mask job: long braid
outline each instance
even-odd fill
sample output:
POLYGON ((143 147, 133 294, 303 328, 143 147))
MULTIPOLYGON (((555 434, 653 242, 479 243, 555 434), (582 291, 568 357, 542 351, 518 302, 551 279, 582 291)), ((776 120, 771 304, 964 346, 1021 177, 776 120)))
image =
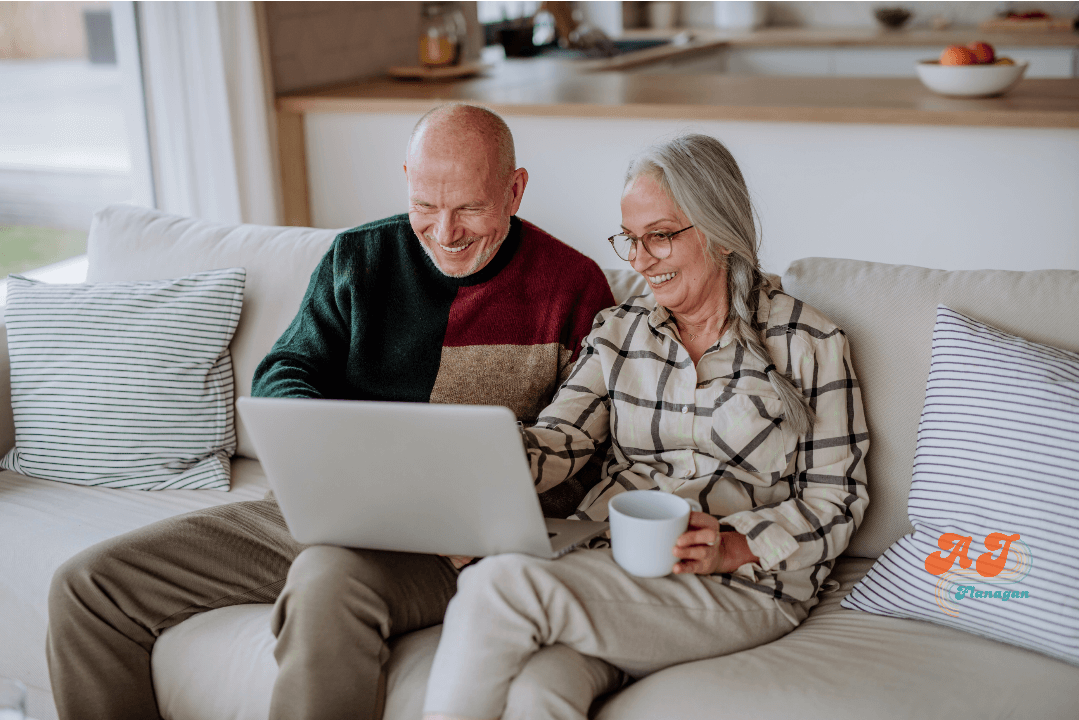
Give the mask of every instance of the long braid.
POLYGON ((803 436, 810 430, 816 419, 815 414, 803 394, 795 387, 790 379, 776 368, 764 340, 764 329, 756 320, 756 305, 760 290, 766 285, 760 271, 743 257, 732 252, 728 257, 727 279, 729 300, 728 319, 736 340, 740 342, 749 354, 768 368, 767 374, 770 382, 782 402, 784 417, 795 434, 803 436))

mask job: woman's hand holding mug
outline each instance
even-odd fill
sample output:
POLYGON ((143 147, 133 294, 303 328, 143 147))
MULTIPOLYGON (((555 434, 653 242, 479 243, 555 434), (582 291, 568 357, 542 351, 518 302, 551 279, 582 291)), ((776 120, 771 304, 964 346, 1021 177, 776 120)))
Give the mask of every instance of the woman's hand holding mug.
POLYGON ((695 511, 690 513, 688 528, 677 540, 673 552, 674 556, 680 560, 673 567, 674 574, 710 574, 718 572, 732 572, 745 563, 760 561, 749 548, 747 537, 735 531, 720 531, 719 521, 712 515, 695 511))

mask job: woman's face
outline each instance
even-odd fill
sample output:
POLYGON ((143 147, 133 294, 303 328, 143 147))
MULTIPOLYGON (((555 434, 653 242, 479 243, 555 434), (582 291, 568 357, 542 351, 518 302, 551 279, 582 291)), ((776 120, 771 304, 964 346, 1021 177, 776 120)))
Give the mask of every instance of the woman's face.
MULTIPOLYGON (((676 313, 683 314, 695 313, 713 306, 726 297, 725 273, 705 254, 705 240, 702 233, 694 227, 674 237, 671 242, 671 254, 660 261, 653 257, 638 243, 635 258, 630 261, 633 268, 645 278, 652 289, 657 303, 676 313)), ((639 237, 650 231, 673 233, 691 224, 683 212, 665 193, 656 180, 648 176, 638 176, 625 188, 621 201, 623 231, 639 237)))

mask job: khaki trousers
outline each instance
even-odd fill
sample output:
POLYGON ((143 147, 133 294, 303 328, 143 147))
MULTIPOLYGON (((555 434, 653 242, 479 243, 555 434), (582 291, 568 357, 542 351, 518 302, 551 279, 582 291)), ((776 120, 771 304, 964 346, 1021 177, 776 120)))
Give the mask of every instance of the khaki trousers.
MULTIPOLYGON (((626 573, 614 561, 609 550, 588 548, 551 561, 513 553, 488 558, 460 573, 457 596, 450 603, 431 672, 424 706, 425 712, 477 719, 500 718, 523 680, 528 687, 550 685, 539 664, 545 656, 558 652, 562 660, 553 666, 559 673, 575 654, 608 664, 632 677, 640 677, 675 664, 729 654, 770 642, 788 633, 805 618, 812 604, 784 603, 758 591, 722 583, 718 577, 673 575, 663 578, 637 578, 626 573)), ((586 682, 558 718, 585 720, 592 699, 586 682)))
POLYGON ((151 650, 160 633, 198 612, 240 603, 276 603, 273 618, 279 672, 271 703, 272 719, 381 718, 384 699, 384 665, 388 657, 386 641, 393 636, 439 623, 456 586, 457 574, 448 560, 436 556, 353 550, 322 546, 304 548, 292 538, 273 499, 215 507, 162 521, 94 546, 71 559, 57 571, 50 590, 47 653, 54 696, 61 720, 145 720, 159 718, 150 671, 151 650))

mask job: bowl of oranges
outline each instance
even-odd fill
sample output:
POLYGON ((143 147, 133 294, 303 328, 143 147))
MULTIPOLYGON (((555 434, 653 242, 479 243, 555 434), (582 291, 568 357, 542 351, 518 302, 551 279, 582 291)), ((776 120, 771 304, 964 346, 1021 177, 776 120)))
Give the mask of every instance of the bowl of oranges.
POLYGON ((945 48, 938 60, 922 60, 916 64, 916 71, 920 80, 927 88, 941 95, 963 97, 990 97, 1000 95, 1008 91, 1020 81, 1028 66, 1028 62, 1018 62, 1006 57, 998 57, 992 45, 979 41, 966 46, 954 45, 945 48))

